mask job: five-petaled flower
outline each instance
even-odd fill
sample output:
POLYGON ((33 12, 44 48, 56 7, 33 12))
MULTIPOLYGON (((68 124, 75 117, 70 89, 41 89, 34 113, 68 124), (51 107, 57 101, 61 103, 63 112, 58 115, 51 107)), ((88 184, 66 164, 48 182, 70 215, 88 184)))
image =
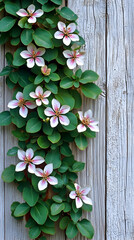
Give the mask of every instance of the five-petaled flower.
POLYGON ((52 105, 53 109, 49 107, 46 108, 44 112, 46 116, 51 117, 50 122, 51 127, 53 128, 57 126, 58 124, 58 118, 61 124, 66 126, 69 125, 70 121, 67 116, 64 116, 64 114, 68 113, 70 111, 70 107, 67 105, 60 106, 60 102, 55 99, 52 100, 52 105))
POLYGON ((32 43, 31 43, 27 46, 27 50, 22 51, 20 54, 22 58, 27 59, 26 62, 27 60, 27 67, 30 68, 34 67, 34 66, 36 62, 36 65, 40 67, 45 65, 45 62, 44 59, 40 56, 44 55, 45 51, 45 48, 38 48, 37 50, 36 46, 32 43))
POLYGON ((83 202, 86 204, 92 205, 92 200, 86 196, 89 192, 91 189, 89 187, 81 189, 81 188, 77 183, 73 184, 75 185, 75 189, 77 189, 75 191, 71 191, 69 195, 69 196, 71 199, 75 199, 76 204, 76 208, 81 208, 83 204, 83 202))
POLYGON ((82 66, 84 63, 84 52, 80 52, 79 49, 78 50, 75 44, 72 46, 72 51, 68 50, 63 51, 63 54, 65 58, 68 58, 67 63, 68 68, 70 69, 74 69, 77 65, 82 66))
POLYGON ((50 75, 51 69, 47 67, 47 65, 46 65, 42 67, 41 66, 41 71, 43 75, 48 76, 50 75))
POLYGON ((29 23, 34 23, 36 22, 36 18, 37 18, 41 17, 44 13, 42 9, 39 9, 35 11, 35 7, 32 3, 27 9, 27 12, 25 9, 21 9, 15 13, 21 17, 29 17, 28 20, 29 23))
POLYGON ((79 120, 80 119, 82 123, 77 126, 77 128, 78 132, 82 132, 86 131, 87 127, 92 131, 97 132, 99 132, 99 127, 97 126, 98 122, 99 121, 95 121, 92 117, 92 112, 93 111, 89 110, 85 112, 83 116, 83 112, 82 111, 78 111, 79 116, 79 120))
POLYGON ((28 172, 33 173, 35 173, 36 167, 35 169, 35 165, 39 165, 45 162, 45 159, 44 158, 40 156, 35 156, 34 158, 34 151, 30 148, 26 150, 26 152, 22 150, 18 150, 18 158, 23 162, 19 162, 16 166, 15 172, 16 170, 17 172, 25 170, 28 163, 28 172))
POLYGON ((49 91, 45 91, 43 94, 43 88, 39 86, 35 89, 35 92, 32 92, 29 94, 30 96, 31 97, 35 99, 36 99, 36 104, 37 106, 41 106, 42 104, 42 103, 46 105, 50 104, 49 103, 49 100, 46 98, 50 96, 51 92, 49 91))
POLYGON ((38 185, 38 189, 41 191, 47 188, 49 182, 50 185, 54 185, 58 184, 58 181, 56 177, 50 176, 50 175, 53 171, 53 164, 49 164, 45 166, 44 170, 40 169, 41 168, 36 168, 35 175, 42 178, 43 179, 39 181, 38 185))
POLYGON ((26 108, 32 109, 36 108, 36 104, 33 102, 24 100, 23 94, 22 92, 18 92, 16 95, 16 99, 18 100, 13 100, 8 103, 8 107, 12 109, 19 107, 20 107, 19 112, 20 116, 23 116, 21 117, 26 118, 28 114, 28 109, 26 108))
POLYGON ((60 21, 58 23, 58 28, 60 31, 55 32, 54 37, 57 39, 63 39, 63 43, 67 46, 69 46, 72 40, 73 41, 79 41, 79 36, 77 34, 73 34, 71 33, 75 32, 76 28, 76 24, 74 23, 69 24, 66 28, 66 26, 65 23, 64 23, 60 21))

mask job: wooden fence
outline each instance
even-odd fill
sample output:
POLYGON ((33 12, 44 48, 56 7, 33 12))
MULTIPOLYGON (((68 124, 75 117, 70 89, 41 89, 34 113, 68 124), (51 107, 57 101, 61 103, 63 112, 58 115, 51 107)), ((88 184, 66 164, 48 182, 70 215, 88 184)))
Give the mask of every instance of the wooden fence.
MULTIPOLYGON (((134 0, 68 0, 66 4, 79 15, 78 27, 82 36, 85 38, 86 43, 85 47, 86 55, 85 64, 83 70, 88 68, 98 72, 100 76, 98 84, 104 91, 96 102, 83 99, 83 109, 93 108, 94 116, 99 119, 100 132, 95 140, 90 140, 87 150, 83 152, 77 150, 73 146, 73 150, 77 159, 86 163, 86 169, 79 176, 81 185, 90 185, 92 189, 91 195, 94 205, 92 214, 86 217, 90 217, 95 228, 95 233, 94 240, 134 240, 134 159, 132 162, 132 155, 134 152, 133 140, 134 132, 134 104, 133 99, 134 61, 134 0)), ((28 233, 24 226, 24 222, 14 220, 10 215, 10 205, 14 199, 17 201, 21 200, 21 196, 18 192, 15 185, 11 184, 4 184, 1 179, 0 184, 0 240, 29 240, 28 233)), ((13 163, 17 162, 15 158, 7 157, 6 154, 9 148, 16 144, 15 140, 11 135, 12 130, 9 126, 5 128, 0 128, 0 148, 1 156, 0 173, 6 167, 13 163)), ((0 85, 0 111, 7 109, 7 103, 11 100, 12 94, 7 88, 1 78, 0 85)), ((64 232, 58 231, 56 236, 48 238, 50 240, 68 240, 65 236, 64 232)), ((2 69, 5 64, 4 56, 6 51, 4 47, 0 47, 0 68, 2 69)), ((86 239, 78 235, 74 240, 84 240, 86 239)))

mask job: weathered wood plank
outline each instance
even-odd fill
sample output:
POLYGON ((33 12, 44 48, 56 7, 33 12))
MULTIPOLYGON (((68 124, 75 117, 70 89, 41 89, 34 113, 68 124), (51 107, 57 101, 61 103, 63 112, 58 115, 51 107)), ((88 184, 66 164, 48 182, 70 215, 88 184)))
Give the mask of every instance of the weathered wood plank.
POLYGON ((116 239, 117 240, 127 240, 134 239, 134 187, 134 163, 132 157, 134 153, 133 146, 134 127, 133 126, 134 113, 133 94, 133 86, 134 72, 133 68, 134 62, 134 52, 133 43, 134 31, 133 27, 134 15, 133 16, 134 1, 120 0, 108 1, 107 11, 108 9, 107 48, 107 68, 108 72, 107 87, 108 87, 107 94, 107 210, 107 239, 110 240, 116 239))
MULTIPOLYGON (((105 107, 106 109, 105 100, 105 85, 106 81, 105 62, 105 56, 106 52, 105 45, 105 18, 106 4, 105 0, 96 1, 88 0, 79 0, 71 1, 73 0, 68 0, 68 6, 77 13, 79 17, 78 22, 78 29, 80 30, 80 34, 84 37, 86 43, 85 48, 86 55, 85 60, 85 64, 83 69, 91 69, 98 72, 100 76, 98 83, 103 90, 104 93, 99 98, 96 102, 83 98, 83 111, 88 110, 90 107, 93 111, 94 115, 100 122, 100 132, 95 140, 90 140, 89 145, 87 151, 82 152, 77 150, 74 146, 74 151, 77 160, 82 161, 86 163, 86 167, 84 171, 79 175, 79 180, 80 184, 84 186, 88 185, 92 187, 91 197, 93 200, 94 205, 92 214, 91 215, 91 220, 93 224, 95 229, 95 233, 94 240, 105 240, 105 107)), ((74 239, 81 240, 87 239, 79 235, 74 239)), ((90 218, 90 214, 85 214, 86 217, 90 218)))

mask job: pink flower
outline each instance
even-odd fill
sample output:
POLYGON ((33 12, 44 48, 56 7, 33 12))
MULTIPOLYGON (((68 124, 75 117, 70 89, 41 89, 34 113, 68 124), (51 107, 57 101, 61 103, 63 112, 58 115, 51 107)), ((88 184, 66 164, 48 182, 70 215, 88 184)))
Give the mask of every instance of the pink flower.
POLYGON ((70 69, 74 69, 77 65, 82 66, 84 63, 83 58, 84 60, 84 53, 79 51, 80 50, 74 47, 76 46, 72 46, 72 50, 74 51, 67 50, 63 51, 63 54, 65 58, 68 58, 67 63, 68 68, 70 69))
POLYGON ((78 112, 79 116, 79 120, 80 119, 82 123, 77 126, 77 128, 78 132, 82 132, 86 131, 87 127, 92 131, 97 132, 99 132, 99 127, 97 126, 98 122, 99 121, 95 121, 92 117, 92 112, 93 111, 89 110, 85 112, 83 117, 83 112, 81 111, 78 112))
POLYGON ((52 105, 53 109, 49 107, 46 108, 44 112, 46 116, 50 116, 51 117, 50 122, 51 127, 53 128, 57 126, 58 124, 58 118, 61 124, 66 126, 69 125, 70 121, 67 116, 62 115, 65 114, 69 112, 70 111, 70 107, 67 105, 62 105, 64 106, 60 107, 60 102, 55 99, 52 100, 52 105))
POLYGON ((28 20, 29 23, 34 23, 36 22, 36 18, 37 18, 41 17, 44 13, 43 10, 39 9, 35 11, 35 7, 32 3, 27 9, 27 12, 25 9, 21 9, 15 13, 21 17, 29 17, 28 20))
POLYGON ((38 189, 41 191, 47 188, 49 182, 50 185, 54 185, 58 184, 58 182, 57 178, 56 178, 52 176, 49 175, 53 172, 53 164, 49 164, 45 166, 44 170, 40 169, 41 168, 36 168, 35 175, 39 177, 42 177, 42 181, 41 179, 38 184, 38 189))
POLYGON ((42 67, 41 66, 41 71, 43 75, 48 76, 50 75, 51 71, 51 69, 47 67, 47 65, 46 65, 42 67))
POLYGON ((45 91, 43 94, 43 88, 39 86, 38 86, 35 91, 36 92, 32 92, 29 94, 30 96, 31 97, 35 99, 36 99, 36 104, 37 106, 41 106, 42 104, 42 103, 46 105, 50 104, 49 103, 49 100, 46 98, 50 96, 51 92, 49 91, 45 91))
POLYGON ((31 43, 27 46, 27 50, 22 51, 20 54, 22 58, 27 59, 26 62, 27 60, 27 67, 30 68, 34 67, 34 66, 36 62, 36 65, 40 67, 45 65, 45 63, 44 59, 40 56, 44 55, 45 51, 45 49, 43 48, 39 48, 37 49, 35 45, 32 43, 31 43))
POLYGON ((89 192, 91 189, 89 187, 81 189, 81 188, 77 183, 73 184, 75 185, 75 189, 77 189, 75 191, 71 191, 69 195, 69 196, 71 199, 75 199, 76 204, 76 208, 81 208, 83 204, 83 202, 86 204, 92 205, 92 200, 89 198, 85 196, 89 193, 89 192))
POLYGON ((8 107, 12 109, 19 107, 20 107, 19 112, 20 116, 23 116, 21 117, 26 118, 28 114, 28 109, 26 108, 32 109, 36 108, 36 106, 34 102, 29 101, 25 101, 23 97, 23 93, 19 92, 16 94, 16 99, 18 100, 13 100, 8 103, 8 107))
POLYGON ((77 24, 73 23, 70 24, 66 27, 65 23, 64 23, 60 21, 58 23, 58 28, 60 31, 55 32, 54 37, 57 39, 63 39, 63 43, 67 46, 69 46, 72 40, 73 41, 79 41, 79 36, 76 34, 72 34, 76 29, 76 25, 77 24))
POLYGON ((31 173, 35 173, 35 165, 39 165, 43 163, 44 162, 45 162, 44 158, 40 156, 35 156, 34 158, 34 153, 32 149, 30 148, 25 151, 27 152, 25 152, 22 150, 18 150, 18 158, 23 162, 19 162, 16 166, 15 172, 16 170, 16 172, 23 171, 25 168, 26 170, 27 163, 28 165, 28 172, 31 173))

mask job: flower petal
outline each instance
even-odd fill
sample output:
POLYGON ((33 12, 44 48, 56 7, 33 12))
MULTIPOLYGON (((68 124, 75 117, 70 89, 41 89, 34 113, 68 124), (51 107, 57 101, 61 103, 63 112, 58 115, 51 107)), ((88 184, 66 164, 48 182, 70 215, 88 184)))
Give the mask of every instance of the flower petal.
POLYGON ((65 58, 72 58, 73 56, 73 55, 72 51, 68 50, 64 50, 66 51, 63 51, 63 54, 65 58))
POLYGON ((86 187, 86 188, 81 189, 81 194, 83 195, 87 195, 91 190, 91 188, 90 187, 86 187))
POLYGON ((62 39, 64 37, 64 33, 59 31, 56 31, 54 35, 55 38, 58 39, 62 39))
POLYGON ((29 96, 35 99, 38 97, 35 93, 36 92, 32 92, 28 95, 31 95, 29 96))
POLYGON ((54 116, 55 114, 55 113, 52 108, 48 107, 47 107, 44 112, 45 115, 48 116, 54 116))
POLYGON ((33 158, 34 154, 34 152, 32 148, 30 148, 26 150, 26 156, 29 160, 33 158))
POLYGON ((36 108, 36 106, 35 102, 27 101, 26 100, 25 105, 28 107, 26 108, 32 109, 36 108))
POLYGON ((48 176, 53 172, 53 164, 51 163, 49 164, 47 164, 44 169, 44 173, 48 176))
POLYGON ((31 56, 33 55, 26 50, 22 51, 22 53, 21 51, 20 56, 25 59, 33 57, 31 56))
POLYGON ((54 99, 52 101, 52 106, 55 111, 58 111, 60 107, 60 102, 58 100, 54 99))
POLYGON ((39 181, 38 185, 38 189, 41 191, 47 188, 48 184, 46 180, 43 179, 39 181))
POLYGON ((70 39, 73 41, 79 41, 79 36, 76 34, 69 34, 70 39))
POLYGON ((43 88, 40 86, 38 86, 35 91, 36 94, 39 98, 42 94, 43 96, 43 88))
POLYGON ((88 125, 88 127, 89 127, 91 131, 98 132, 99 132, 99 127, 98 126, 90 125, 92 124, 88 125))
POLYGON ((36 18, 40 17, 44 14, 43 10, 40 9, 36 10, 33 14, 33 16, 37 17, 36 18))
POLYGON ((43 95, 44 98, 49 97, 51 95, 51 91, 45 91, 43 95))
POLYGON ((33 57, 33 53, 34 55, 37 51, 37 50, 36 46, 32 43, 30 43, 27 47, 28 52, 32 54, 33 57))
POLYGON ((66 30, 66 26, 65 23, 64 23, 60 21, 58 23, 58 29, 63 32, 66 30))
POLYGON ((91 119, 92 117, 92 111, 90 109, 84 113, 84 117, 91 119))
POLYGON ((38 48, 37 51, 36 56, 40 56, 44 55, 46 51, 45 48, 38 48))
POLYGON ((87 204, 92 205, 92 200, 89 198, 85 196, 83 196, 81 197, 84 203, 87 204))
POLYGON ((17 92, 16 97, 17 100, 20 101, 18 100, 23 100, 23 93, 21 92, 17 92))
POLYGON ((18 100, 13 100, 9 102, 8 105, 9 108, 13 109, 17 107, 18 107, 18 100))
POLYGON ((48 105, 49 104, 49 100, 48 99, 44 99, 42 100, 43 104, 48 105))
POLYGON ((19 159, 24 161, 26 156, 26 153, 22 150, 19 149, 17 153, 19 159))
POLYGON ((83 204, 81 199, 78 197, 77 196, 75 200, 76 202, 76 208, 81 208, 83 204))
POLYGON ((35 173, 36 176, 41 177, 42 177, 44 173, 42 169, 38 168, 36 168, 35 173))
POLYGON ((65 114, 69 112, 70 110, 70 106, 66 105, 63 105, 60 109, 60 114, 65 114))
POLYGON ((75 191, 71 191, 69 195, 69 196, 71 199, 75 199, 77 195, 75 191))
POLYGON ((63 43, 67 46, 69 46, 71 42, 71 41, 70 37, 66 36, 63 38, 63 43))
POLYGON ((57 116, 53 116, 50 120, 50 124, 52 128, 56 127, 58 124, 58 117, 57 116))
POLYGON ((48 181, 50 185, 54 185, 58 184, 58 182, 57 178, 56 178, 52 176, 51 176, 47 178, 47 182, 48 181))
POLYGON ((36 23, 36 17, 32 16, 28 19, 29 24, 30 23, 36 23))
POLYGON ((79 185, 76 183, 74 183, 76 191, 79 191, 79 193, 81 189, 80 185, 79 185))
POLYGON ((35 64, 35 62, 33 58, 29 58, 31 59, 27 59, 27 67, 29 68, 33 68, 35 64))
POLYGON ((42 101, 39 99, 36 100, 36 105, 39 106, 43 105, 42 104, 42 101))
POLYGON ((83 116, 83 112, 82 111, 78 111, 80 121, 81 120, 82 121, 84 117, 83 116))
POLYGON ((28 165, 24 162, 19 162, 16 166, 15 170, 16 172, 23 171, 25 168, 26 170, 26 165, 28 165))
POLYGON ((43 163, 44 161, 45 163, 45 159, 43 157, 39 156, 35 156, 32 160, 32 161, 35 165, 39 165, 43 163))
POLYGON ((16 15, 23 17, 28 16, 28 14, 26 10, 25 9, 21 9, 15 13, 18 14, 16 15))
POLYGON ((68 126, 70 123, 70 121, 67 116, 61 115, 60 114, 59 119, 60 123, 65 126, 68 126))
POLYGON ((87 129, 85 125, 81 124, 80 123, 77 127, 78 132, 83 132, 87 130, 85 129, 87 129))
POLYGON ((35 5, 31 4, 27 9, 27 10, 30 14, 35 12, 35 5))
POLYGON ((72 58, 73 59, 68 59, 67 61, 67 65, 69 69, 74 69, 76 66, 76 59, 72 58))
POLYGON ((76 60, 77 65, 81 66, 84 65, 84 61, 83 57, 77 57, 76 60))
POLYGON ((31 162, 28 166, 28 172, 32 174, 35 174, 36 169, 34 164, 31 164, 31 162))
POLYGON ((45 62, 43 58, 41 57, 37 57, 36 56, 35 61, 38 67, 39 65, 40 67, 45 65, 45 62))
POLYGON ((24 118, 26 118, 28 113, 28 109, 24 106, 22 106, 19 110, 20 117, 21 116, 24 118))
POLYGON ((67 27, 68 34, 69 33, 73 33, 76 29, 76 24, 74 23, 70 23, 67 27))

